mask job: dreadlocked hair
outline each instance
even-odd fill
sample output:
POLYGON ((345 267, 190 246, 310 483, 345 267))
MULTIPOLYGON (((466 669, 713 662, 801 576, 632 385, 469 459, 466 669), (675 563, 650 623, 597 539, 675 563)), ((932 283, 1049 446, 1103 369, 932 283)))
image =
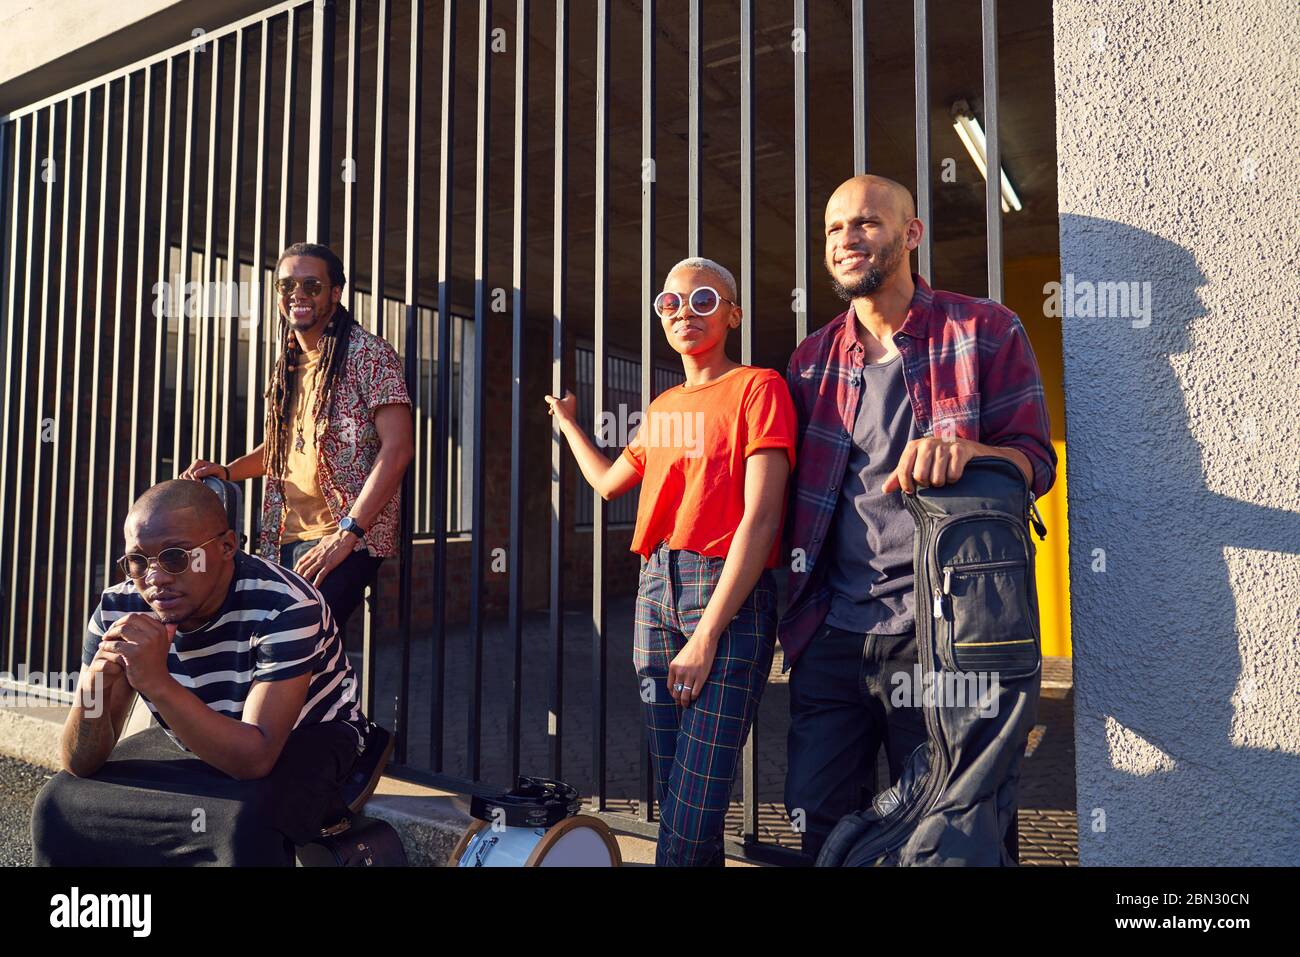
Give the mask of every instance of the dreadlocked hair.
MULTIPOLYGON (((280 315, 281 348, 266 393, 265 441, 263 461, 267 476, 283 478, 287 464, 289 441, 289 423, 302 353, 291 325, 280 315)), ((326 326, 319 343, 324 376, 317 376, 318 385, 311 406, 311 416, 315 422, 323 409, 327 417, 332 414, 335 387, 345 361, 351 329, 357 323, 340 301, 326 326)), ((342 261, 325 245, 301 242, 284 249, 277 261, 276 275, 284 259, 296 256, 308 256, 322 260, 326 264, 331 286, 343 287, 346 282, 342 261)))

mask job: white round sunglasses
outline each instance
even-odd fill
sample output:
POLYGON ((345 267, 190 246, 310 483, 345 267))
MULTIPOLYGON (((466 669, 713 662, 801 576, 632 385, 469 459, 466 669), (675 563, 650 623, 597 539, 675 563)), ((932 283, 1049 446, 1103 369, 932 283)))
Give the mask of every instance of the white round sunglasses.
POLYGON ((658 294, 653 303, 656 314, 662 319, 671 320, 680 314, 685 304, 689 303, 692 313, 697 316, 704 317, 714 313, 722 302, 737 305, 734 301, 722 297, 714 287, 706 285, 694 288, 687 298, 676 292, 664 291, 658 294))

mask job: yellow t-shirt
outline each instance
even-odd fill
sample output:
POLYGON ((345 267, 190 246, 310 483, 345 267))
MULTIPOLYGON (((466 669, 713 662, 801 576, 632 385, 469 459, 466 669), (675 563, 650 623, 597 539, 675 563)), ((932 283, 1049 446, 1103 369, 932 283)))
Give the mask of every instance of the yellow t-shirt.
POLYGON ((317 479, 317 448, 315 438, 315 422, 311 414, 311 406, 319 383, 318 376, 324 374, 320 364, 321 350, 317 350, 300 354, 295 394, 289 421, 288 449, 284 484, 285 520, 282 543, 315 540, 337 531, 337 524, 330 511, 317 479), (303 440, 302 449, 298 448, 299 429, 303 440))

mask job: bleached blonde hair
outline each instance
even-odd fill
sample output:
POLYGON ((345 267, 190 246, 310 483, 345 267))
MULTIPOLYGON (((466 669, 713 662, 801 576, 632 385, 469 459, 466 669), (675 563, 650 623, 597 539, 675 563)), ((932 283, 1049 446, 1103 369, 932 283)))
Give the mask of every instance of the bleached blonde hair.
POLYGON ((668 275, 679 269, 684 268, 707 270, 715 274, 723 283, 726 288, 722 291, 726 297, 734 301, 738 301, 738 285, 732 273, 725 267, 713 260, 702 257, 689 257, 680 261, 670 269, 668 275))

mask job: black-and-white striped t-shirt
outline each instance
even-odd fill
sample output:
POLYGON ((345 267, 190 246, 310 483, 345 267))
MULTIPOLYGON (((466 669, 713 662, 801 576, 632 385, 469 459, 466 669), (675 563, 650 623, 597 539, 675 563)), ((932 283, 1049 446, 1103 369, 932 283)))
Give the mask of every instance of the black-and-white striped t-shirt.
MULTIPOLYGON (((173 678, 214 710, 239 721, 253 682, 286 680, 308 672, 312 674, 305 703, 293 727, 335 720, 346 722, 357 731, 360 752, 366 722, 360 708, 357 683, 330 611, 319 591, 294 572, 241 551, 235 554, 235 569, 225 601, 218 612, 203 626, 191 632, 176 631, 168 657, 168 669, 173 678)), ((130 579, 106 590, 89 623, 83 650, 83 666, 89 666, 108 627, 117 619, 131 612, 153 613, 130 579)), ((146 702, 161 726, 180 747, 185 748, 147 697, 146 702)))

